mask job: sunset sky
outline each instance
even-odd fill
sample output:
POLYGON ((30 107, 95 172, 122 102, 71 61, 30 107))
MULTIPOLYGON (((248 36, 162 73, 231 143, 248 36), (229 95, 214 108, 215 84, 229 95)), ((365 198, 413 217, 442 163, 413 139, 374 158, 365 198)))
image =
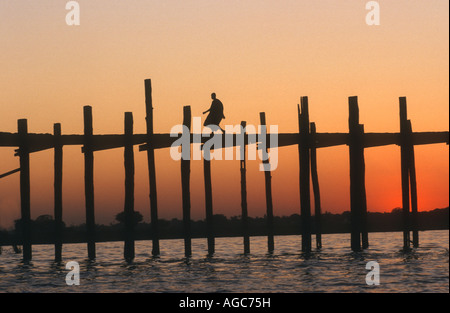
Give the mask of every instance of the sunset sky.
MULTIPOLYGON (((266 112, 267 125, 278 125, 279 132, 298 132, 297 105, 301 96, 309 96, 310 120, 316 122, 317 132, 348 132, 348 96, 358 96, 361 122, 367 132, 399 132, 398 98, 406 95, 413 131, 449 131, 449 2, 444 0, 380 0, 380 25, 366 25, 366 1, 323 0, 319 1, 287 0, 157 0, 152 1, 80 0, 80 26, 67 26, 65 0, 1 0, 0 7, 0 132, 17 132, 17 119, 28 118, 29 133, 51 133, 55 122, 61 122, 63 134, 83 134, 83 105, 93 106, 94 134, 123 134, 124 111, 134 112, 134 133, 145 133, 144 79, 152 78, 155 133, 168 133, 173 126, 182 122, 182 106, 190 104, 193 116, 205 118, 202 112, 209 108, 211 91, 224 103, 226 119, 221 124, 237 125, 244 119, 248 124, 259 125, 259 112, 266 112)), ((400 149, 396 145, 365 149, 368 210, 382 212, 401 206, 400 149)), ((447 207, 449 203, 449 148, 445 143, 415 147, 419 211, 447 207)), ((109 224, 123 208, 124 194, 123 149, 95 152, 95 206, 97 223, 109 224)), ((318 152, 318 169, 323 211, 340 213, 350 208, 348 146, 322 148, 318 152)), ((274 214, 280 216, 299 213, 298 150, 293 146, 278 149, 278 169, 272 173, 274 214)), ((63 218, 67 225, 81 223, 85 220, 83 175, 84 161, 80 146, 64 147, 63 218)), ((155 151, 159 217, 167 219, 182 217, 180 163, 170 159, 169 149, 155 151)), ((241 215, 239 161, 212 161, 213 213, 231 216, 241 215)), ((53 214, 53 150, 48 150, 31 155, 31 213, 33 219, 42 214, 53 214)), ((0 179, 0 227, 9 227, 20 215, 19 174, 0 179)), ((258 171, 260 161, 248 161, 248 207, 250 216, 265 215, 264 173, 258 171)), ((147 155, 135 149, 136 176, 135 209, 143 214, 145 222, 150 220, 147 155)), ((205 217, 202 161, 191 161, 192 219, 197 220, 205 217)), ((0 174, 17 168, 20 163, 12 148, 0 147, 0 174)))

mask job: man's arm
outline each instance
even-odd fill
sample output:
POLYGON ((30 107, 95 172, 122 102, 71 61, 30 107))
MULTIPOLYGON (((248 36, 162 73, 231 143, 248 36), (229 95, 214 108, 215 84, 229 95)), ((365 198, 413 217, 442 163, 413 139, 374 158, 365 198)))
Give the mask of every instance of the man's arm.
POLYGON ((211 104, 210 108, 206 111, 203 112, 203 114, 204 114, 210 111, 211 110, 213 105, 211 104))

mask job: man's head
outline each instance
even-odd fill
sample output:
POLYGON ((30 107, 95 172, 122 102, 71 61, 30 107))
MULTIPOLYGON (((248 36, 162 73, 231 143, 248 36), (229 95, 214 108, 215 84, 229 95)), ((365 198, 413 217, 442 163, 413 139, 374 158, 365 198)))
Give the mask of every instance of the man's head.
POLYGON ((214 101, 216 99, 216 95, 217 94, 213 93, 212 92, 211 97, 214 101))

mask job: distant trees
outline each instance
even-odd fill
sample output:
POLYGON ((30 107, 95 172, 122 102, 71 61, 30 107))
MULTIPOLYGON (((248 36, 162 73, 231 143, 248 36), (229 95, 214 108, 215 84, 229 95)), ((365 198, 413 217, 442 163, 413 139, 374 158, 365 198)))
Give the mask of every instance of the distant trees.
MULTIPOLYGON (((31 226, 33 231, 44 232, 53 232, 55 228, 55 222, 52 216, 47 214, 46 214, 38 216, 35 220, 31 220, 31 226)), ((14 228, 16 232, 20 232, 22 228, 22 219, 18 219, 14 221, 14 228)), ((65 223, 63 221, 63 228, 65 227, 65 223)))
MULTIPOLYGON (((51 215, 45 214, 37 217, 35 220, 31 220, 31 232, 33 237, 40 238, 36 241, 40 242, 44 242, 53 241, 53 238, 55 231, 56 226, 55 221, 51 215)), ((14 238, 20 238, 22 231, 22 225, 23 223, 21 219, 14 220, 14 238)), ((66 223, 62 222, 62 229, 65 229, 65 224, 66 223)))
MULTIPOLYGON (((389 213, 368 212, 368 224, 369 232, 380 231, 401 231, 403 223, 402 210, 397 207, 389 213)), ((33 243, 54 243, 55 221, 51 215, 42 215, 31 221, 33 243)), ((419 230, 444 229, 449 229, 449 207, 419 213, 419 230)), ((222 214, 215 214, 213 218, 214 232, 217 237, 228 236, 242 236, 242 221, 240 216, 228 217, 222 214)), ((326 212, 322 214, 322 233, 345 233, 350 231, 350 211, 339 214, 334 214, 326 212)), ((97 241, 123 240, 123 231, 125 226, 126 216, 123 211, 115 215, 116 223, 108 225, 96 225, 97 241)), ((288 235, 301 234, 301 217, 298 213, 287 216, 274 216, 274 235, 288 235)), ((184 225, 182 220, 174 218, 170 220, 159 219, 159 230, 160 238, 183 238, 184 230, 184 225)), ((151 239, 151 223, 144 222, 142 214, 134 211, 132 218, 136 240, 151 239)), ((86 224, 81 224, 74 226, 64 227, 64 241, 69 242, 85 242, 86 224)), ((248 222, 250 236, 267 235, 267 217, 249 217, 248 222)), ((15 231, 4 231, 0 233, 0 243, 10 244, 14 242, 20 242, 22 231, 22 223, 20 219, 15 221, 15 231)), ((206 220, 191 220, 191 233, 193 238, 205 237, 206 232, 206 220)), ((311 228, 314 234, 315 229, 314 214, 311 228)))
MULTIPOLYGON (((132 222, 135 226, 136 225, 142 221, 143 221, 143 217, 141 213, 137 211, 134 211, 132 217, 132 222)), ((127 219, 127 216, 125 212, 123 211, 122 211, 115 216, 115 220, 119 222, 120 223, 125 223, 127 219)))

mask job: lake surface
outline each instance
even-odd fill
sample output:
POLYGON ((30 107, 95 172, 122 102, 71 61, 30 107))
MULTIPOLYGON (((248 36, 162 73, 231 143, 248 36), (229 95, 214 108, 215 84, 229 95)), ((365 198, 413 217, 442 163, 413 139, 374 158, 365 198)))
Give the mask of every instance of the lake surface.
POLYGON ((275 253, 267 254, 267 237, 251 237, 251 254, 243 255, 242 238, 216 238, 216 254, 212 257, 206 257, 206 239, 193 239, 192 244, 192 258, 184 258, 184 240, 160 240, 161 256, 156 258, 151 257, 151 241, 136 241, 136 257, 133 263, 126 263, 123 259, 123 242, 97 243, 97 257, 95 261, 88 261, 86 244, 68 244, 63 246, 63 262, 59 264, 53 263, 54 249, 52 245, 33 245, 33 260, 25 265, 21 260, 21 254, 15 254, 11 247, 4 247, 0 259, 0 292, 183 292, 198 293, 223 292, 256 293, 276 292, 287 293, 316 292, 334 293, 375 292, 449 292, 449 230, 420 232, 420 247, 408 253, 402 252, 402 233, 369 233, 370 248, 360 253, 353 253, 350 249, 350 234, 323 234, 323 248, 308 255, 301 254, 301 236, 275 236, 275 253), (66 275, 70 272, 64 265, 70 261, 77 261, 80 267, 80 285, 66 285, 66 275), (380 285, 366 285, 366 276, 369 272, 365 264, 371 260, 379 263, 380 285))

